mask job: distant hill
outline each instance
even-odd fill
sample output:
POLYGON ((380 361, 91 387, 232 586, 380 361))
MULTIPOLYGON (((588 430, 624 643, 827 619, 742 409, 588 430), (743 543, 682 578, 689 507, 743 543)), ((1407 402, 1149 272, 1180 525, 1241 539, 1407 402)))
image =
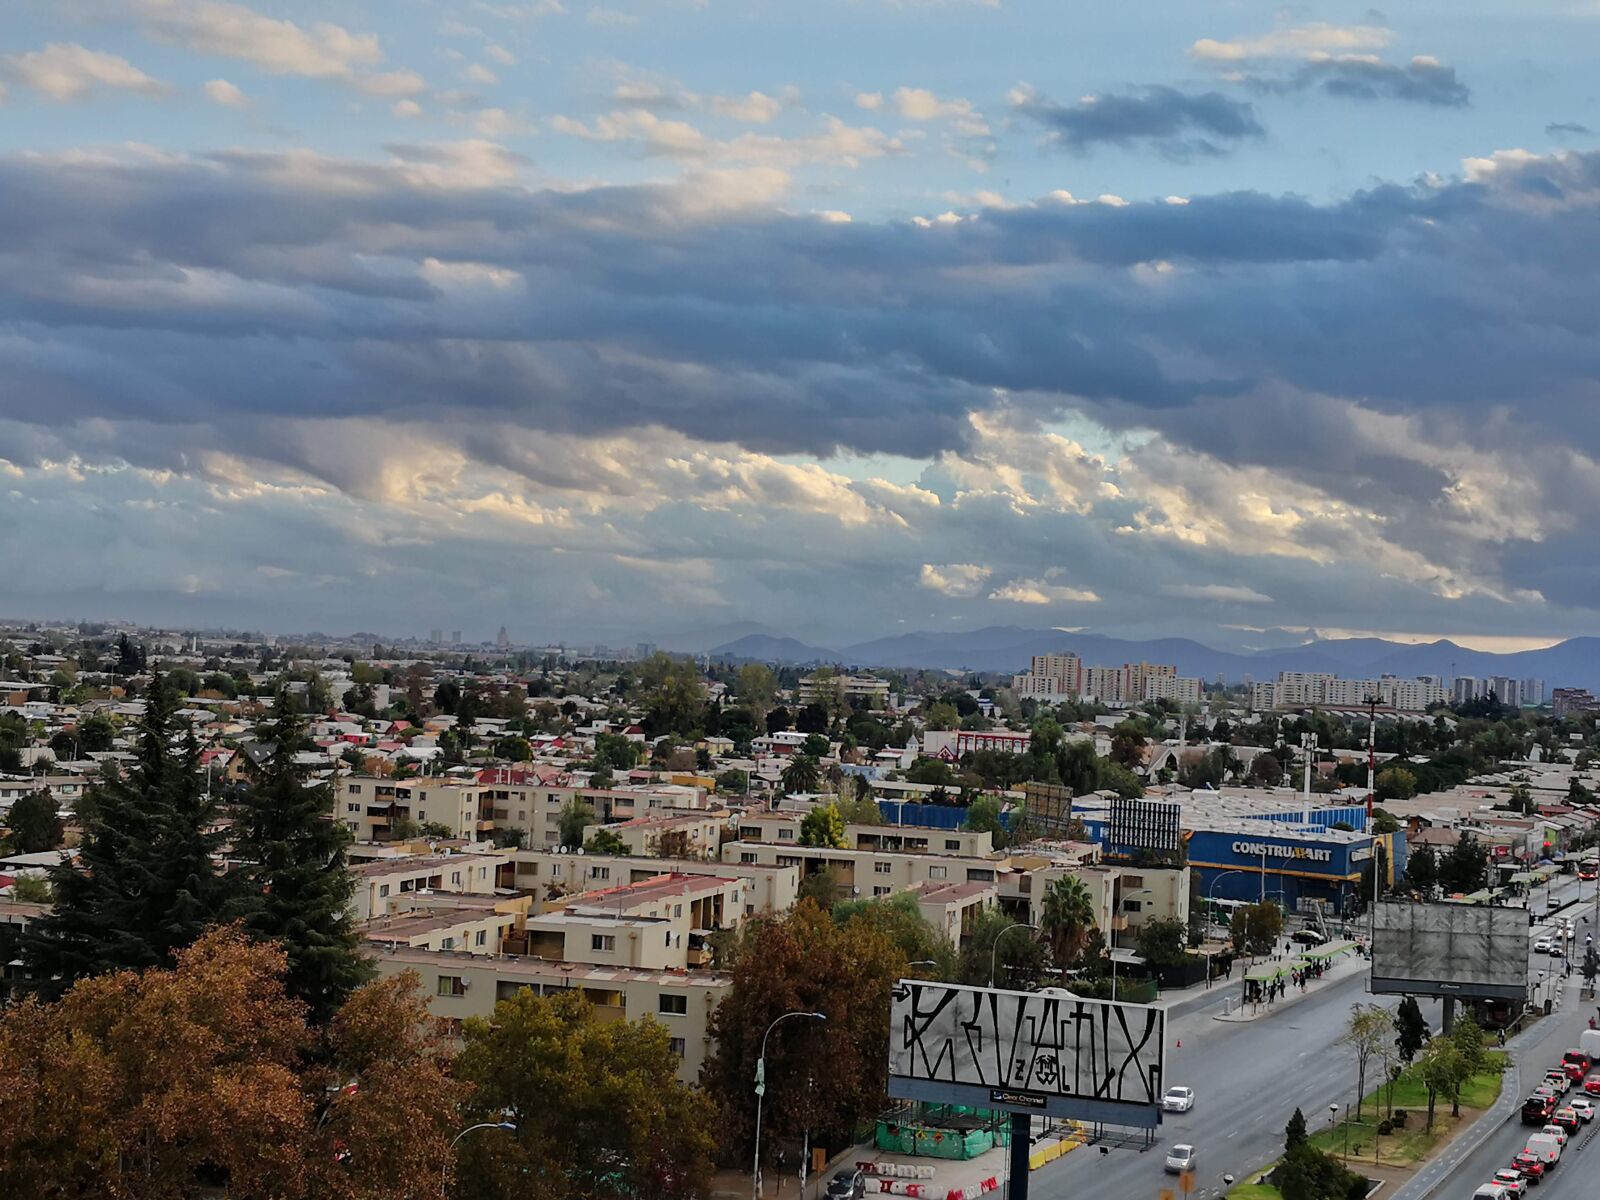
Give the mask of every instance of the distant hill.
POLYGON ((1142 661, 1174 664, 1182 675, 1211 680, 1221 674, 1234 683, 1249 675, 1258 680, 1274 678, 1281 670, 1331 672, 1347 677, 1375 677, 1379 674, 1543 678, 1549 686, 1584 686, 1600 691, 1600 637, 1574 638, 1545 649, 1499 654, 1471 650, 1446 640, 1414 645, 1374 638, 1320 639, 1303 645, 1242 653, 1218 650, 1187 638, 1140 640, 1012 626, 993 626, 960 632, 913 632, 830 649, 772 633, 753 633, 710 648, 713 657, 792 663, 832 662, 848 666, 1010 672, 1025 670, 1032 654, 1072 652, 1093 666, 1142 661))

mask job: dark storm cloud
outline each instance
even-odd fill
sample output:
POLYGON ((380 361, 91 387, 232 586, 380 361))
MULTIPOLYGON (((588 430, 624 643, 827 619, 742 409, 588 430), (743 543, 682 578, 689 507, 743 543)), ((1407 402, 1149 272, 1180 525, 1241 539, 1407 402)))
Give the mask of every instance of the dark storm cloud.
POLYGON ((1470 90, 1458 80, 1455 69, 1428 58, 1417 58, 1402 66, 1362 57, 1341 57, 1307 62, 1298 69, 1288 86, 1296 90, 1319 90, 1329 95, 1360 100, 1395 100, 1442 107, 1463 107, 1470 103, 1470 90))
POLYGON ((1174 156, 1223 154, 1241 139, 1259 137, 1264 133, 1250 103, 1232 99, 1216 91, 1193 93, 1158 84, 1121 93, 1107 93, 1087 98, 1072 105, 1062 105, 1032 93, 1019 99, 1014 106, 1017 112, 1049 129, 1051 141, 1080 154, 1101 143, 1125 147, 1143 143, 1174 156))

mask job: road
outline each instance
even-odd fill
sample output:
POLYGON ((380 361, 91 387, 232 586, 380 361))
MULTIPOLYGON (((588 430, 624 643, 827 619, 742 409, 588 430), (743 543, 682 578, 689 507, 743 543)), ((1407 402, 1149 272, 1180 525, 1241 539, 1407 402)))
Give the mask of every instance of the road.
MULTIPOLYGON (((1213 1019, 1225 996, 1237 994, 1237 983, 1218 988, 1169 1019, 1166 1083, 1195 1086, 1198 1104, 1188 1113, 1166 1115, 1154 1146, 1146 1151, 1116 1145, 1103 1155, 1096 1146, 1084 1147, 1031 1175, 1030 1196, 1037 1200, 1084 1196, 1155 1200, 1162 1188, 1175 1188, 1175 1179, 1162 1170, 1166 1147, 1181 1142, 1195 1145, 1198 1157, 1195 1200, 1218 1195, 1224 1172, 1242 1179, 1281 1154, 1284 1126, 1297 1105, 1313 1128, 1329 1120, 1329 1105, 1354 1103, 1358 1071, 1352 1050, 1339 1044, 1352 1004, 1376 1002, 1394 1009, 1401 998, 1369 996, 1365 973, 1341 979, 1279 1011, 1251 1023, 1222 1022, 1213 1019)), ((1529 1030, 1530 1045, 1520 1053, 1539 1063, 1538 1075, 1574 1042, 1589 1010, 1576 1011, 1576 974, 1560 1015, 1529 1030)), ((1562 877, 1549 893, 1576 926, 1577 957, 1593 918, 1594 884, 1579 884, 1575 877, 1562 877)), ((1474 1187, 1492 1174, 1492 1167, 1463 1187, 1454 1170, 1438 1195, 1469 1198, 1474 1187)), ((1566 1200, 1568 1187, 1576 1200, 1578 1185, 1560 1180, 1561 1171, 1535 1200, 1566 1200)), ((1560 970, 1561 960, 1534 955, 1529 975, 1560 970)), ((1438 1002, 1419 998, 1424 1018, 1437 1030, 1442 1018, 1438 1002)), ((1549 933, 1560 922, 1540 918, 1529 938, 1549 933)), ((1473 1157, 1458 1168, 1469 1175, 1483 1165, 1473 1157)), ((1536 893, 1536 911, 1543 912, 1544 889, 1536 893)), ((1375 1087, 1377 1070, 1369 1068, 1368 1091, 1375 1087)), ((1497 1166, 1509 1161, 1510 1149, 1495 1159, 1497 1166)))

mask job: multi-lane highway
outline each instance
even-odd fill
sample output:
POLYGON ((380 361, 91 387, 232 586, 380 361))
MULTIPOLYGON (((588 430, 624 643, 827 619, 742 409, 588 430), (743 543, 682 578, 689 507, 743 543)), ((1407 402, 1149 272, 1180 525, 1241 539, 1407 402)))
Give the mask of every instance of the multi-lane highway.
MULTIPOLYGON (((1191 1112, 1166 1115, 1154 1147, 1145 1151, 1117 1146, 1102 1155, 1094 1145, 1075 1151, 1033 1175, 1029 1194, 1042 1200, 1089 1194, 1120 1198, 1154 1198, 1174 1181, 1162 1171, 1166 1146, 1186 1141, 1198 1149, 1196 1200, 1220 1192, 1223 1173, 1244 1177, 1281 1154, 1284 1125, 1297 1105, 1314 1126, 1329 1119, 1329 1105, 1354 1103, 1357 1076, 1353 1051, 1339 1043, 1352 1003, 1375 1002, 1394 1008, 1400 998, 1369 996, 1365 973, 1333 982, 1276 1012, 1246 1024, 1215 1020, 1225 997, 1237 994, 1237 984, 1221 987, 1178 1008, 1168 1021, 1167 1083, 1195 1086, 1199 1098, 1191 1112)), ((1514 1052, 1538 1064, 1538 1075, 1570 1044, 1592 1010, 1576 1011, 1577 978, 1575 974, 1561 1012, 1512 1042, 1514 1052)), ((1574 919, 1577 955, 1592 924, 1594 884, 1580 885, 1575 878, 1562 877, 1549 893, 1563 912, 1530 928, 1530 938, 1547 935, 1565 918, 1574 919)), ((1464 1188, 1457 1182, 1482 1164, 1474 1160, 1451 1172, 1440 1195, 1466 1196, 1493 1172, 1491 1168, 1464 1188)), ((1562 959, 1534 954, 1529 973, 1562 971, 1562 959)), ((1437 1001, 1420 1000, 1424 1016, 1436 1030, 1441 1016, 1437 1001)), ((1540 1194, 1537 1200, 1566 1200, 1568 1183, 1540 1194)), ((1536 912, 1544 912, 1545 892, 1536 893, 1536 912)))

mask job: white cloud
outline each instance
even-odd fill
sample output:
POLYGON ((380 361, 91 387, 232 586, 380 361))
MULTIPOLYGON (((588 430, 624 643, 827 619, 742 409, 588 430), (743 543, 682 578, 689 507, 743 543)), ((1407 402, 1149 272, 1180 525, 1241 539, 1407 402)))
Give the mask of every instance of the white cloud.
POLYGON ((553 117, 548 124, 554 131, 594 142, 639 142, 646 154, 738 164, 790 167, 814 163, 827 163, 855 167, 861 162, 904 152, 904 143, 871 127, 850 126, 834 117, 825 115, 821 132, 793 137, 748 133, 726 140, 714 139, 685 121, 661 117, 644 108, 608 113, 588 122, 564 116, 553 117))
POLYGON ((503 66, 515 65, 517 60, 514 54, 503 46, 496 44, 490 44, 484 48, 485 55, 503 66))
POLYGON ((1192 599, 1224 602, 1258 604, 1274 602, 1272 597, 1246 586, 1215 584, 1181 584, 1167 587, 1164 591, 1170 595, 1192 599))
POLYGON ((355 77, 351 82, 356 89, 370 96, 385 98, 414 96, 426 91, 426 82, 417 72, 407 69, 367 74, 355 77))
POLYGON ((600 7, 591 7, 586 14, 586 20, 593 26, 615 28, 632 26, 638 24, 638 19, 636 15, 617 10, 600 7))
POLYGON ((882 92, 860 92, 854 98, 854 102, 857 107, 870 111, 879 111, 882 107, 884 100, 882 92))
POLYGON ((899 115, 909 120, 926 121, 967 117, 971 117, 974 111, 970 101, 960 98, 942 99, 929 89, 902 86, 893 93, 894 106, 899 115))
POLYGON ((1032 605, 1044 605, 1064 603, 1098 603, 1101 597, 1091 590, 1052 583, 1045 579, 1030 579, 1022 578, 1011 581, 989 593, 989 599, 1032 605))
POLYGON ((473 63, 464 70, 463 75, 469 82, 486 86, 498 85, 499 78, 492 70, 481 64, 473 63))
POLYGON ((1201 39, 1192 44, 1188 53, 1196 59, 1218 62, 1237 62, 1255 59, 1312 59, 1335 54, 1352 54, 1384 48, 1394 40, 1394 31, 1382 25, 1360 25, 1342 26, 1316 21, 1307 25, 1283 27, 1261 35, 1231 40, 1201 39))
POLYGON ((414 119, 423 115, 423 109, 415 100, 405 99, 397 102, 391 106, 391 112, 394 116, 404 119, 414 119))
POLYGON ((7 72, 14 80, 59 102, 78 100, 99 86, 154 95, 167 91, 168 87, 118 55, 88 49, 76 43, 51 43, 41 50, 5 56, 1 59, 7 72))
POLYGON ((471 121, 474 131, 484 138, 498 138, 523 134, 533 131, 527 122, 509 113, 504 109, 495 107, 480 110, 472 116, 471 121))
POLYGON ((990 569, 979 565, 962 563, 938 565, 924 563, 921 567, 919 581, 921 586, 952 597, 971 597, 976 596, 991 573, 990 569))
POLYGON ((207 98, 214 103, 226 107, 242 108, 248 106, 249 100, 243 91, 232 83, 224 79, 214 79, 204 84, 203 91, 207 98))
POLYGON ((781 99, 760 91, 736 94, 697 93, 683 86, 679 81, 666 76, 633 73, 624 69, 611 97, 615 103, 629 107, 656 110, 698 110, 741 122, 759 124, 769 122, 781 113, 784 103, 798 99, 792 89, 785 89, 781 99))

